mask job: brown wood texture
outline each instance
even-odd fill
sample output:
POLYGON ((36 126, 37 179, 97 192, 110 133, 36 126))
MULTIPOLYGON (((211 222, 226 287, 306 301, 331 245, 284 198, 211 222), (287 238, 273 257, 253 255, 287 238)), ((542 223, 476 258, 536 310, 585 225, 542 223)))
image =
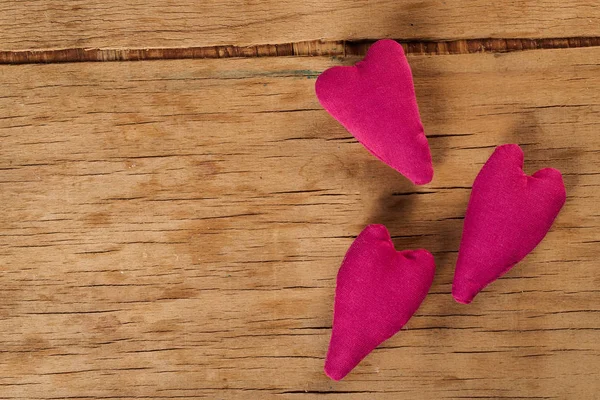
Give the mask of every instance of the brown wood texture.
POLYGON ((588 0, 455 1, 439 0, 365 0, 351 1, 329 0, 288 1, 224 0, 155 0, 151 1, 133 0, 79 0, 73 1, 33 0, 29 1, 3 1, 0 5, 0 50, 15 50, 100 47, 135 48, 157 47, 178 48, 197 46, 274 44, 321 39, 329 40, 376 39, 380 38, 449 40, 479 38, 537 38, 594 37, 600 36, 600 8, 596 2, 588 0))
MULTIPOLYGON (((236 398, 419 399, 468 398, 595 399, 600 391, 600 279, 597 271, 600 240, 600 79, 600 47, 489 54, 410 56, 418 100, 434 158, 435 178, 431 184, 418 188, 374 158, 320 107, 314 95, 314 78, 328 66, 354 63, 358 58, 298 57, 1 66, 0 121, 0 399, 155 399, 236 398), (517 142, 525 149, 527 173, 549 165, 563 170, 569 200, 546 238, 519 266, 488 288, 469 307, 453 302, 450 289, 465 208, 474 177, 496 145, 517 142), (367 223, 386 223, 398 248, 426 247, 436 256, 437 272, 431 292, 405 329, 367 357, 343 382, 332 382, 321 372, 330 332, 336 273, 348 245, 367 223)), ((56 31, 47 38, 24 38, 21 44, 58 45, 56 31)), ((300 28, 311 15, 289 10, 287 21, 300 28)), ((575 1, 560 12, 598 12, 575 1)), ((116 30, 109 39, 124 46, 135 40, 116 30)), ((360 35, 358 23, 336 28, 360 35)), ((232 15, 227 25, 235 33, 239 15, 232 15)), ((265 29, 249 12, 247 25, 265 29)), ((49 20, 63 18, 58 3, 49 20)), ((144 37, 155 36, 151 18, 144 37)), ((530 6, 542 14, 559 11, 530 6)), ((400 17, 392 12, 382 26, 400 17)), ((332 20, 340 14, 322 11, 332 20)))

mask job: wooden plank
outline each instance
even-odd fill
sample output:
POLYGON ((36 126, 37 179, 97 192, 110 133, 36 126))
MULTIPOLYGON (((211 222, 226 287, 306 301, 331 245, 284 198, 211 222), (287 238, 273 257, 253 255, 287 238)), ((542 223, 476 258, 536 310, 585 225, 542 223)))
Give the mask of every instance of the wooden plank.
POLYGON ((312 0, 308 1, 226 1, 222 0, 200 1, 186 0, 174 2, 169 0, 147 1, 88 0, 82 1, 35 0, 26 2, 3 1, 0 5, 0 50, 16 50, 95 47, 134 48, 160 47, 177 48, 197 46, 273 44, 321 39, 329 40, 372 39, 383 38, 440 40, 478 38, 548 38, 600 36, 600 7, 589 0, 536 0, 487 2, 483 1, 458 2, 409 0, 331 1, 312 0))
POLYGON ((600 343, 598 257, 600 210, 597 199, 600 189, 600 113, 599 48, 498 54, 411 57, 419 102, 436 166, 432 184, 417 188, 373 157, 319 107, 314 95, 314 79, 324 68, 356 59, 294 58, 167 61, 125 63, 1 66, 0 125, 0 343, 0 397, 8 399, 91 398, 320 398, 412 398, 594 398, 599 391, 600 343), (507 142, 521 143, 526 153, 526 171, 553 165, 564 172, 569 198, 549 235, 527 259, 468 306, 455 304, 449 292, 471 182, 496 145, 507 142), (373 353, 343 382, 331 382, 321 371, 329 338, 335 276, 348 245, 367 223, 386 223, 398 248, 426 247, 436 255, 437 273, 431 292, 407 328, 373 353))

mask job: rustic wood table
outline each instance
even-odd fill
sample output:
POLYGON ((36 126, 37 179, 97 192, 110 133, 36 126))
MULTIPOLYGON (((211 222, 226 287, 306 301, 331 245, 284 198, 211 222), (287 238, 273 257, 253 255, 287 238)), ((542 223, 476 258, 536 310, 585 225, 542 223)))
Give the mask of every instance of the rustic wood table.
POLYGON ((600 5, 594 0, 450 1, 432 0, 306 1, 34 0, 0 2, 0 399, 193 399, 198 398, 457 399, 461 398, 598 399, 600 392, 600 5), (549 165, 563 171, 569 199, 547 237, 523 262, 467 306, 454 303, 450 291, 465 209, 473 179, 496 145, 517 142, 525 151, 527 173, 549 165), (369 223, 386 223, 398 249, 425 247, 434 253, 438 270, 426 301, 403 330, 372 353, 342 382, 331 381, 321 372, 330 334, 336 272, 352 239, 369 223), (315 78, 327 67, 356 63, 375 39, 395 38, 405 46, 413 69, 417 96, 434 160, 435 178, 430 185, 416 187, 372 156, 320 107, 314 94, 315 78))

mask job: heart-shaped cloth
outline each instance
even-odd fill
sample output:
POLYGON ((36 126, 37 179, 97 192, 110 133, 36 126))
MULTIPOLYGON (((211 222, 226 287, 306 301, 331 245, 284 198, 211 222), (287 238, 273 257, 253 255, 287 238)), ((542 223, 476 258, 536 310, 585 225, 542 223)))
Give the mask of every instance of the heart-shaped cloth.
POLYGON ((315 85, 316 95, 322 106, 374 155, 418 185, 429 183, 433 177, 433 169, 430 151, 418 110, 411 70, 401 45, 392 40, 380 40, 372 45, 363 60, 354 66, 337 66, 326 70, 318 78, 315 85))
POLYGON ((399 331, 417 310, 428 292, 434 277, 435 265, 433 256, 425 249, 396 251, 386 227, 382 225, 369 225, 357 237, 347 252, 337 276, 332 334, 325 364, 325 372, 331 379, 340 380, 345 376, 365 357, 376 347, 399 331))
POLYGON ((553 168, 541 169, 529 177, 523 172, 524 156, 520 147, 515 144, 507 144, 496 148, 475 179, 473 186, 464 221, 464 225, 453 283, 452 294, 456 301, 467 304, 486 286, 506 273, 536 247, 546 235, 566 200, 566 192, 561 173, 553 168))

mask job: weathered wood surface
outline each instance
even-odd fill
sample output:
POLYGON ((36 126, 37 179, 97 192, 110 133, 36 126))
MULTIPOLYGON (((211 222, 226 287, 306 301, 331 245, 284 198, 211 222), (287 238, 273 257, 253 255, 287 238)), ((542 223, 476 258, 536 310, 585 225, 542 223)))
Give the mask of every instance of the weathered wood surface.
POLYGON ((15 50, 94 47, 133 48, 159 47, 178 48, 194 46, 271 44, 321 39, 331 40, 370 39, 382 38, 447 40, 474 38, 551 38, 600 36, 600 8, 597 3, 589 0, 456 1, 434 0, 429 1, 415 0, 324 1, 320 0, 294 1, 202 0, 155 0, 150 2, 141 0, 79 0, 66 2, 57 0, 34 0, 30 1, 4 1, 0 3, 0 50, 15 50))
POLYGON ((353 63, 357 59, 287 58, 0 66, 2 85, 0 96, 0 399, 321 398, 527 398, 594 399, 600 391, 600 280, 598 275, 600 166, 600 48, 489 54, 410 57, 420 107, 434 157, 435 181, 418 188, 368 154, 349 134, 321 109, 313 93, 314 78, 328 66, 353 63), (569 197, 551 232, 530 256, 466 307, 451 299, 450 288, 465 208, 473 178, 497 144, 519 142, 526 152, 527 173, 549 165, 563 170, 569 197), (336 271, 350 242, 367 223, 386 223, 398 248, 426 247, 436 255, 437 274, 429 296, 405 329, 374 352, 343 382, 332 382, 321 372, 330 332, 336 271))

